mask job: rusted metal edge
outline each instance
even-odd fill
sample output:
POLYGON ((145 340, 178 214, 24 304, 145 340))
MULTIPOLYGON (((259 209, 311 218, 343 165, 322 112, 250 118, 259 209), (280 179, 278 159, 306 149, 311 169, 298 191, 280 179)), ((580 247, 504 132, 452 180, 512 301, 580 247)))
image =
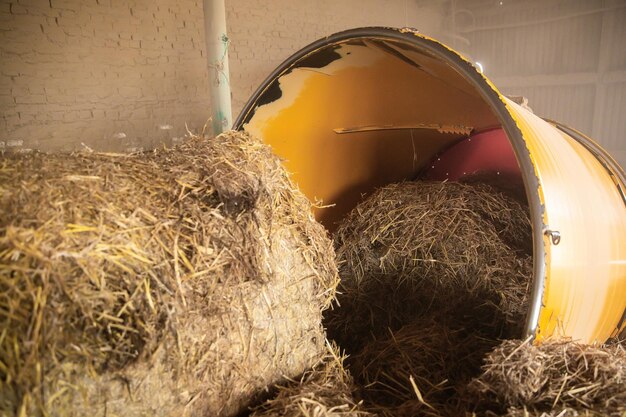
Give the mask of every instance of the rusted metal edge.
POLYGON ((457 125, 435 124, 414 124, 410 125, 372 125, 341 128, 336 128, 332 130, 336 133, 341 134, 374 131, 397 130, 409 130, 418 129, 435 130, 440 133, 449 134, 459 134, 468 135, 474 131, 472 127, 457 125))

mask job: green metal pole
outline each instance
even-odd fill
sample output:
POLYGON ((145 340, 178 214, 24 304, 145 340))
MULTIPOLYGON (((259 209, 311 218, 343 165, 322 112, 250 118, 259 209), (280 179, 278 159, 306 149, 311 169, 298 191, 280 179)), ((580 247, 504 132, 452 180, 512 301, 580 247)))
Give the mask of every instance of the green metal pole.
POLYGON ((224 0, 204 0, 203 4, 205 23, 205 32, 209 73, 209 85, 212 113, 212 123, 213 133, 217 135, 231 128, 233 123, 232 115, 228 52, 229 41, 226 30, 226 17, 224 0))

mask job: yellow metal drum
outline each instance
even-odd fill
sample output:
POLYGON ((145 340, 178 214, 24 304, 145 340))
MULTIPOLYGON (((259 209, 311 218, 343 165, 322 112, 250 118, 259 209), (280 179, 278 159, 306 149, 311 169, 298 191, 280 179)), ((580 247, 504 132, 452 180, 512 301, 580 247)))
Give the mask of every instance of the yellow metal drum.
POLYGON ((336 223, 367 193, 384 184, 418 177, 437 155, 469 134, 495 128, 503 128, 520 167, 533 222, 534 271, 532 301, 527 317, 526 332, 538 340, 551 335, 567 336, 587 342, 604 341, 624 329, 626 305, 626 202, 623 191, 626 184, 623 171, 597 144, 573 129, 538 117, 505 97, 462 56, 434 40, 408 29, 362 28, 339 33, 313 43, 289 58, 270 75, 249 100, 235 124, 235 128, 247 130, 271 144, 306 195, 324 205, 316 210, 316 217, 332 231, 336 223))

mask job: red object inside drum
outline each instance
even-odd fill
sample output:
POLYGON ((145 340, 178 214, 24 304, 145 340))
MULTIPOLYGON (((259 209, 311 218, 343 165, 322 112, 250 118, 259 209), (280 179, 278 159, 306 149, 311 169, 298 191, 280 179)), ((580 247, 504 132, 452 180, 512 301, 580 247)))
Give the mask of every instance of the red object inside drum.
POLYGON ((432 162, 424 177, 426 179, 442 181, 446 180, 457 181, 467 176, 488 173, 512 180, 518 180, 522 183, 521 172, 510 143, 503 129, 498 128, 475 134, 459 142, 437 156, 432 162))

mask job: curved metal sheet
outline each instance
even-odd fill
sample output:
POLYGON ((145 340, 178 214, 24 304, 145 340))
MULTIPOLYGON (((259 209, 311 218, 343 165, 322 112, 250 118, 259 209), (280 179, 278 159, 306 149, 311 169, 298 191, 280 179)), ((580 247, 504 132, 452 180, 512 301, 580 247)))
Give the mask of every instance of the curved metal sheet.
POLYGON ((520 127, 536 167, 545 198, 546 228, 560 232, 561 240, 558 245, 551 244, 545 235, 548 254, 546 287, 543 294, 537 334, 538 338, 556 334, 590 342, 603 342, 608 338, 617 335, 623 327, 621 321, 626 305, 626 208, 621 190, 625 184, 617 184, 613 172, 588 147, 552 124, 543 120, 509 100, 507 106, 520 127))

